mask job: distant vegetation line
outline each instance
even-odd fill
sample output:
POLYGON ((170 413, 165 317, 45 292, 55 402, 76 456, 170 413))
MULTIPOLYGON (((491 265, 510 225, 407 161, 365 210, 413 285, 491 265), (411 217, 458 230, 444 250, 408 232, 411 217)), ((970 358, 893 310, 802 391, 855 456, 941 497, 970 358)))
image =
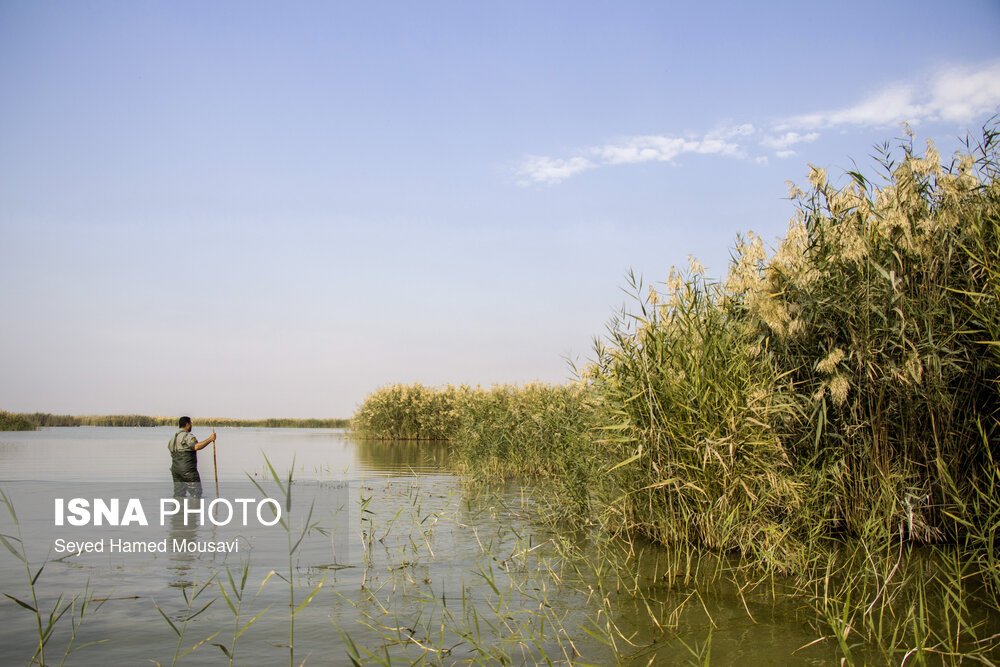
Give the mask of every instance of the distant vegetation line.
MULTIPOLYGON (((86 416, 66 415, 56 415, 45 413, 12 413, 0 410, 0 430, 13 431, 33 430, 40 427, 67 426, 140 427, 173 426, 177 424, 178 417, 135 415, 90 415, 86 416)), ((197 418, 196 424, 207 426, 274 428, 348 428, 350 419, 303 419, 281 418, 254 419, 210 418, 197 418)))

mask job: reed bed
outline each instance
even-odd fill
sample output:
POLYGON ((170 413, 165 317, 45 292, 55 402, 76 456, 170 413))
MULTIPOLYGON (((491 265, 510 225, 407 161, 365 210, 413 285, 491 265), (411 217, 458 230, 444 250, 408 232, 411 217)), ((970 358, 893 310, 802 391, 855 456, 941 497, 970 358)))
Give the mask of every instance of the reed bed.
POLYGON ((37 426, 32 422, 23 415, 0 410, 0 431, 27 431, 34 430, 37 426))
POLYGON ((590 436, 595 425, 596 396, 586 381, 565 385, 530 383, 523 385, 495 385, 490 388, 462 386, 429 387, 422 385, 389 385, 368 396, 352 421, 354 432, 362 437, 386 440, 445 440, 451 443, 455 464, 475 482, 498 482, 514 476, 545 482, 553 493, 550 511, 585 522, 591 519, 591 482, 600 472, 590 436))
POLYGON ((919 156, 910 140, 880 159, 885 181, 878 187, 858 172, 846 173, 847 185, 835 188, 821 169, 811 167, 809 192, 791 187, 798 209, 777 249, 769 254, 756 234, 738 240, 726 282, 708 280, 696 260, 657 289, 629 276, 633 305, 614 317, 578 382, 563 386, 530 384, 489 388, 390 385, 369 396, 353 419, 354 429, 372 437, 450 440, 469 468, 556 478, 600 495, 599 509, 606 526, 634 531, 659 543, 690 542, 716 550, 752 550, 754 557, 785 570, 800 567, 799 557, 819 538, 895 537, 902 526, 905 540, 923 544, 958 540, 968 531, 955 512, 983 496, 981 487, 992 468, 998 421, 1000 245, 1000 183, 996 182, 998 133, 988 128, 976 148, 943 166, 932 144, 919 156))
POLYGON ((435 388, 416 383, 411 385, 394 384, 383 387, 368 395, 351 420, 351 428, 362 437, 389 440, 448 440, 452 438, 460 422, 459 407, 472 390, 466 385, 435 388))
MULTIPOLYGON (((551 481, 559 517, 574 516, 630 543, 639 538, 685 553, 724 555, 727 575, 741 584, 777 576, 813 605, 822 637, 837 642, 845 660, 983 659, 997 656, 1000 570, 996 542, 1000 513, 996 444, 1000 421, 1000 181, 1000 131, 995 123, 946 163, 931 142, 918 152, 911 132, 897 147, 881 146, 873 177, 849 171, 836 186, 822 169, 810 167, 808 189, 789 186, 797 209, 786 234, 770 253, 755 233, 738 238, 726 280, 711 281, 696 260, 655 287, 630 274, 631 304, 615 316, 577 382, 561 387, 507 387, 484 391, 419 388, 421 410, 405 412, 410 424, 436 423, 462 463, 479 476, 522 476, 551 481), (446 417, 432 414, 437 404, 448 406, 446 417)), ((408 388, 387 386, 359 411, 389 434, 400 407, 392 402, 408 388)))

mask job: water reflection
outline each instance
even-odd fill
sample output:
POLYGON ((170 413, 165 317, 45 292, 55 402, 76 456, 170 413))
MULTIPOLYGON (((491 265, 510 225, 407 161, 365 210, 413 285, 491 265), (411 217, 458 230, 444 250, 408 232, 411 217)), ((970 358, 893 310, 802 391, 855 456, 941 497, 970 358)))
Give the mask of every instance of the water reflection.
POLYGON ((443 441, 429 441, 373 440, 350 438, 355 447, 355 461, 360 468, 371 471, 430 472, 438 473, 450 466, 451 462, 449 442, 443 441))
MULTIPOLYGON (((170 563, 167 568, 171 575, 168 585, 172 587, 183 588, 193 585, 195 577, 194 567, 200 556, 196 553, 180 550, 167 549, 170 556, 170 563)), ((175 514, 170 517, 168 532, 168 540, 171 547, 176 542, 196 541, 198 537, 199 527, 196 521, 186 521, 183 511, 175 514)), ((179 499, 182 503, 184 499, 179 499)))

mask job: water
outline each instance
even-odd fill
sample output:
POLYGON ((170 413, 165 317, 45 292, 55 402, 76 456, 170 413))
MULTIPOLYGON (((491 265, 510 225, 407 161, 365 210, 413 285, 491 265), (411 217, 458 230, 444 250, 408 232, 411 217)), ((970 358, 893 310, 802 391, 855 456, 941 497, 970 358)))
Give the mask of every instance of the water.
MULTIPOLYGON (((649 546, 634 561, 634 581, 644 594, 637 598, 600 573, 604 557, 586 535, 560 534, 534 522, 535 506, 545 496, 515 485, 491 489, 469 487, 449 467, 445 444, 362 442, 339 430, 285 429, 220 429, 217 450, 219 496, 226 499, 275 497, 288 527, 233 522, 218 526, 206 514, 201 525, 185 525, 175 515, 160 522, 159 503, 172 495, 166 444, 175 429, 78 427, 0 434, 0 485, 18 512, 18 526, 4 511, 0 532, 14 537, 20 527, 32 575, 45 563, 34 588, 45 617, 59 598, 78 601, 58 622, 46 650, 46 664, 58 664, 69 647, 74 622, 79 626, 67 664, 170 664, 176 655, 204 642, 178 661, 184 664, 226 664, 235 629, 258 617, 236 641, 235 664, 348 664, 352 650, 364 660, 373 657, 449 663, 478 659, 534 663, 546 656, 556 662, 687 662, 710 648, 713 662, 828 664, 836 659, 830 641, 806 646, 818 637, 797 602, 779 603, 770 595, 738 594, 728 585, 700 587, 664 578, 666 554, 649 546), (138 499, 149 526, 55 526, 55 499, 138 499), (164 552, 110 553, 112 541, 167 545, 164 552), (104 544, 104 552, 57 553, 59 540, 104 544), (175 544, 239 545, 234 553, 175 551, 175 544), (220 588, 220 582, 234 608, 244 566, 249 566, 238 623, 220 588), (272 478, 271 467, 283 481, 292 472, 291 499, 272 478), (680 622, 675 628, 657 627, 651 616, 666 621, 676 609, 680 622), (80 622, 80 601, 89 595, 95 600, 80 622), (184 625, 184 619, 211 602, 207 608, 184 625)), ((38 642, 35 615, 7 598, 0 604, 2 664, 26 664, 38 642)), ((0 591, 32 605, 24 564, 4 548, 0 554, 0 591)), ((206 501, 216 498, 211 446, 198 453, 206 501)))

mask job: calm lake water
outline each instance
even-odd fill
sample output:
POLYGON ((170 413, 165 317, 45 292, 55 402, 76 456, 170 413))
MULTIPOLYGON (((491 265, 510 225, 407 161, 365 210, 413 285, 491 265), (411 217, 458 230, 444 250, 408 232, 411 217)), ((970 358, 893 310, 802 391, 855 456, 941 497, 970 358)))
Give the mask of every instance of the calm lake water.
MULTIPOLYGON (((362 442, 339 430, 289 429, 218 429, 219 496, 238 508, 237 499, 278 499, 286 525, 262 526, 253 514, 247 526, 220 513, 185 526, 176 515, 160 520, 160 502, 173 496, 166 443, 176 429, 76 427, 0 434, 0 485, 17 511, 17 523, 2 509, 0 533, 22 538, 32 574, 45 565, 35 584, 35 596, 46 617, 58 600, 79 602, 59 620, 46 647, 45 664, 60 664, 78 625, 66 664, 166 665, 198 643, 178 664, 229 664, 220 645, 231 651, 236 630, 257 617, 235 642, 235 665, 348 665, 353 651, 363 660, 452 663, 472 660, 534 662, 635 663, 686 663, 710 648, 712 661, 721 664, 831 664, 837 660, 831 641, 808 645, 818 637, 798 602, 776 603, 767 596, 740 595, 722 584, 697 589, 663 579, 665 553, 649 547, 634 560, 634 580, 645 593, 638 599, 601 575, 603 557, 584 535, 560 535, 532 521, 539 494, 516 485, 489 489, 471 487, 448 468, 448 447, 436 443, 362 442), (57 499, 102 499, 138 500, 149 526, 55 525, 57 499), (111 552, 114 543, 166 543, 166 551, 111 552), (103 543, 103 552, 57 552, 59 541, 103 543), (677 608, 681 623, 674 629, 657 628, 649 614, 665 619, 677 608), (173 549, 176 545, 236 545, 236 552, 173 549), (237 623, 234 609, 245 566, 249 567, 237 623), (289 494, 272 479, 271 468, 284 480, 293 476, 289 494), (79 599, 95 598, 81 622, 79 599), (607 645, 609 623, 618 629, 613 645, 607 645)), ((7 597, 0 604, 0 662, 26 665, 37 643, 36 616, 7 597)), ((0 551, 0 592, 34 605, 24 564, 5 548, 0 551)), ((216 499, 211 446, 198 453, 205 502, 216 499)), ((211 431, 194 427, 202 439, 211 431)))

